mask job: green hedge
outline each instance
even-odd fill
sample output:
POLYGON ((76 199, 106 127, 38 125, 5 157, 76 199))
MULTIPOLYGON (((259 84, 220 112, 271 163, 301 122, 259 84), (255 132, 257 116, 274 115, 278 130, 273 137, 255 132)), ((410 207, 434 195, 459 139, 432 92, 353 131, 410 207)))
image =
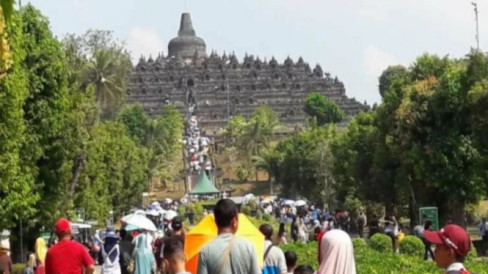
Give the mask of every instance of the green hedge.
POLYGON ((424 245, 421 239, 415 236, 411 236, 409 235, 404 238, 401 242, 399 248, 401 254, 404 254, 419 257, 423 257, 424 251, 424 245))
MULTIPOLYGON (((363 246, 360 240, 355 239, 352 244, 364 247, 355 249, 356 266, 358 274, 435 274, 442 273, 442 270, 437 267, 433 261, 424 261, 421 257, 402 254, 395 254, 392 252, 379 252, 363 246)), ((317 242, 311 242, 307 244, 290 244, 280 246, 283 251, 293 250, 298 256, 298 264, 310 264, 316 271, 318 268, 317 249, 317 242)), ((472 273, 482 274, 488 273, 488 261, 480 259, 472 261, 467 261, 465 265, 472 273)), ((389 247, 391 250, 391 241, 389 247)))
POLYGON ((393 251, 392 242, 390 237, 384 234, 378 233, 377 233, 371 237, 370 242, 370 247, 374 250, 378 251, 379 252, 391 252, 393 251))
POLYGON ((352 240, 353 246, 355 251, 361 251, 368 248, 368 245, 366 241, 362 238, 356 238, 352 240))
POLYGON ((15 264, 13 265, 12 274, 23 274, 23 270, 24 270, 26 266, 25 264, 22 264, 18 263, 20 264, 15 264))
POLYGON ((478 257, 477 251, 474 245, 473 244, 472 242, 471 244, 471 248, 466 258, 466 261, 473 261, 477 259, 478 257))

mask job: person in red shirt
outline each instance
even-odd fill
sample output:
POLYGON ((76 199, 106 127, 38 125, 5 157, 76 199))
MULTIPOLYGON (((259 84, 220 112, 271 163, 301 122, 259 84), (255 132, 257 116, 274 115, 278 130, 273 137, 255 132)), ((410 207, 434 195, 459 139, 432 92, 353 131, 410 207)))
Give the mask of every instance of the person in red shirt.
POLYGON ((90 274, 94 273, 94 261, 87 251, 84 246, 77 242, 71 240, 71 230, 69 220, 62 218, 56 222, 56 227, 55 227, 59 242, 48 250, 45 263, 45 274, 81 274, 83 273, 90 274))

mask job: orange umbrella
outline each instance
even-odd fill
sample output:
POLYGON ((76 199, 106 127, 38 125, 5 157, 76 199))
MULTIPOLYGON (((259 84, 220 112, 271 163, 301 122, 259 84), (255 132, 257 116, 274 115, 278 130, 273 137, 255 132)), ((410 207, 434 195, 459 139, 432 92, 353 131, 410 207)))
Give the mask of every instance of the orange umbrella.
MULTIPOLYGON (((187 260, 186 266, 186 270, 191 273, 196 274, 197 272, 198 256, 201 249, 208 243, 217 237, 217 226, 216 226, 213 214, 209 214, 201 222, 188 233, 186 234, 185 241, 185 252, 187 260)), ((239 214, 239 226, 236 235, 253 243, 256 250, 260 267, 262 267, 263 263, 264 236, 262 234, 251 222, 244 214, 239 214)))

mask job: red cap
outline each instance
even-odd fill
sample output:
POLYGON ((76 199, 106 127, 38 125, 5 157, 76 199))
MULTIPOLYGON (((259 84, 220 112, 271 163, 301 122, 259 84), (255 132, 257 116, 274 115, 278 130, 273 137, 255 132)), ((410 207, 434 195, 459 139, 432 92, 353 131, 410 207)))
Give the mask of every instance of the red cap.
POLYGON ((58 235, 61 234, 71 233, 70 222, 65 218, 60 218, 56 223, 55 227, 57 236, 58 235))
POLYGON ((457 225, 451 224, 446 226, 439 231, 424 231, 424 236, 430 243, 437 244, 445 245, 453 250, 459 255, 465 258, 471 247, 471 241, 469 236, 467 232, 461 227, 457 225))

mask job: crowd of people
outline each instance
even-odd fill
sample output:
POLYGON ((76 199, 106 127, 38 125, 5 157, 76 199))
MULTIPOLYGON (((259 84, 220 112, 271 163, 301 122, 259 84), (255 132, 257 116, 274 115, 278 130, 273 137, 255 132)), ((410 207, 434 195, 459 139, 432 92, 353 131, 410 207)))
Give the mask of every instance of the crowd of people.
POLYGON ((210 176, 211 171, 215 167, 210 156, 210 150, 211 140, 207 136, 203 136, 199 127, 198 126, 198 121, 194 111, 194 107, 190 106, 186 122, 184 143, 185 145, 185 154, 189 163, 189 170, 195 173, 198 173, 202 170, 206 172, 207 176, 210 176))
MULTIPOLYGON (((147 274, 155 273, 184 274, 189 273, 185 269, 187 259, 184 251, 185 241, 185 233, 182 217, 175 217, 172 221, 170 230, 162 237, 158 237, 146 230, 140 230, 129 233, 122 228, 119 232, 110 227, 102 234, 100 251, 95 257, 91 256, 85 246, 73 240, 70 223, 66 218, 59 219, 55 225, 55 231, 58 241, 47 249, 44 239, 40 238, 36 241, 35 253, 30 254, 24 273, 46 274, 77 273, 93 274, 97 260, 103 274, 120 274, 124 273, 147 274)), ((256 247, 250 242, 236 235, 239 226, 238 207, 231 199, 223 199, 218 201, 213 210, 214 218, 219 234, 199 251, 197 270, 197 274, 230 273, 241 274, 269 274, 280 273, 309 274, 313 273, 324 274, 356 274, 356 268, 353 245, 350 235, 342 229, 333 226, 324 226, 315 237, 319 243, 317 253, 319 268, 314 270, 310 265, 299 264, 300 259, 294 251, 283 252, 280 247, 281 225, 276 238, 271 224, 263 224, 258 228, 264 237, 263 266, 260 266, 256 247)), ((450 224, 439 231, 424 229, 422 237, 430 244, 436 245, 432 255, 437 265, 451 274, 468 273, 462 262, 471 248, 471 242, 466 230, 456 225, 450 224)), ((0 274, 11 274, 12 264, 8 255, 8 249, 1 245, 0 250, 0 274)), ((386 227, 383 233, 389 234, 386 227)))

